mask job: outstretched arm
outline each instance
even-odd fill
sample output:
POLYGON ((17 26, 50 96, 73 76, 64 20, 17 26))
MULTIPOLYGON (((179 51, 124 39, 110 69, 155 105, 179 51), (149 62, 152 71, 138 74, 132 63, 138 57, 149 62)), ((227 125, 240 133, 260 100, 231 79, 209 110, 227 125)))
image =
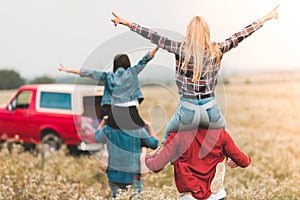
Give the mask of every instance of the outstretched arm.
POLYGON ((79 74, 80 74, 80 70, 72 69, 64 67, 62 64, 58 64, 61 66, 58 68, 59 71, 63 71, 68 73, 79 74))
POLYGON ((279 5, 278 5, 270 12, 264 16, 246 27, 240 31, 234 34, 223 42, 217 44, 223 54, 238 46, 238 44, 257 30, 262 27, 264 23, 274 18, 278 19, 277 7, 278 9, 279 5))
POLYGON ((79 70, 68 68, 64 67, 61 63, 60 66, 58 69, 60 71, 64 71, 68 73, 71 73, 80 75, 82 77, 88 77, 98 81, 103 82, 106 80, 107 76, 107 72, 101 72, 93 70, 82 68, 79 70))
POLYGON ((158 50, 160 48, 156 47, 155 49, 150 52, 149 52, 134 66, 129 68, 129 70, 133 73, 137 75, 138 74, 142 71, 150 60, 152 60, 155 54, 158 50))
POLYGON ((171 40, 165 36, 160 35, 156 32, 150 29, 145 27, 141 27, 140 25, 130 22, 120 17, 114 13, 112 13, 115 18, 111 20, 114 24, 116 26, 119 24, 121 24, 130 28, 130 30, 135 32, 145 38, 149 40, 153 43, 159 46, 159 48, 165 49, 166 50, 172 53, 176 53, 179 54, 179 51, 181 46, 181 42, 176 42, 178 41, 171 40))

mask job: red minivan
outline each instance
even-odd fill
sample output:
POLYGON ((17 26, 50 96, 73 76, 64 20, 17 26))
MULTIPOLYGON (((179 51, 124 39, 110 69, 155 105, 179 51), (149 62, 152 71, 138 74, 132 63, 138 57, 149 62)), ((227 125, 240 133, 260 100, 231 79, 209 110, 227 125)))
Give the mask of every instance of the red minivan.
POLYGON ((2 142, 8 139, 16 139, 27 147, 41 142, 45 146, 52 152, 58 150, 64 142, 72 152, 80 150, 85 151, 96 151, 100 149, 100 145, 94 143, 94 133, 99 123, 99 118, 101 110, 100 105, 103 93, 103 86, 62 84, 41 84, 37 85, 27 85, 20 87, 8 104, 0 107, 0 139, 2 142))

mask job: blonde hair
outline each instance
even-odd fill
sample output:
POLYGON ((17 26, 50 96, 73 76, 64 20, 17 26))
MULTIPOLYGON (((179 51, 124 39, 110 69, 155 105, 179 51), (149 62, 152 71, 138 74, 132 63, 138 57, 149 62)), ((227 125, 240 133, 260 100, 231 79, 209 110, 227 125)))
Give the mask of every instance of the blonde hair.
MULTIPOLYGON (((211 61, 216 60, 218 67, 220 67, 220 62, 222 54, 216 44, 210 41, 210 30, 208 24, 204 18, 199 16, 195 16, 188 25, 185 40, 182 44, 180 54, 179 65, 185 72, 192 57, 193 61, 193 75, 192 82, 200 81, 202 72, 204 59, 205 56, 209 56, 211 61), (182 64, 182 56, 185 56, 182 64)), ((203 76, 208 72, 210 65, 204 73, 203 76)))

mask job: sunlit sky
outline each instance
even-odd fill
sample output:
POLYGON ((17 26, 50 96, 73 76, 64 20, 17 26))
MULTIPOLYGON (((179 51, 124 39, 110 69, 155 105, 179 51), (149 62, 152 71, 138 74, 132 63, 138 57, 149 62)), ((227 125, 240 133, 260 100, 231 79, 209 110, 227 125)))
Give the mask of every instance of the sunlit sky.
MULTIPOLYGON (((277 69, 282 70, 293 70, 299 68, 300 22, 299 2, 295 0, 276 1, 272 0, 182 0, 154 0, 150 1, 132 0, 120 1, 76 0, 0 0, 0 23, 1 27, 0 38, 0 69, 13 69, 19 72, 23 77, 31 77, 44 74, 56 77, 61 75, 57 68, 60 62, 70 67, 77 68, 82 65, 93 51, 100 45, 117 35, 129 31, 126 27, 114 27, 110 21, 112 17, 111 12, 115 12, 124 18, 152 28, 170 30, 184 35, 188 23, 193 16, 198 15, 204 16, 210 25, 212 41, 221 41, 265 14, 278 4, 280 4, 278 21, 274 20, 267 22, 262 28, 240 44, 240 46, 224 56, 222 66, 224 71, 245 70, 256 70, 260 69, 267 70, 277 69)), ((174 62, 165 52, 159 52, 154 62, 166 64, 174 62)))

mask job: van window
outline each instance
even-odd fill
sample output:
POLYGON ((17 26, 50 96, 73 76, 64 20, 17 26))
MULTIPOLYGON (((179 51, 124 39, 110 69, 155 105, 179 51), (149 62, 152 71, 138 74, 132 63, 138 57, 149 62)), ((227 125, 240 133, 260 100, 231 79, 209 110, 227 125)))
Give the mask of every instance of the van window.
POLYGON ((98 119, 100 118, 101 106, 101 101, 102 97, 100 96, 87 96, 83 97, 83 106, 84 110, 83 115, 87 117, 92 117, 90 118, 98 119))
POLYGON ((70 110, 72 109, 71 102, 71 94, 69 93, 65 93, 47 92, 41 92, 40 107, 43 108, 48 108, 59 109, 70 110))
POLYGON ((19 93, 17 97, 13 100, 12 104, 14 108, 25 109, 27 109, 31 100, 32 92, 30 91, 24 91, 20 93, 19 93))

